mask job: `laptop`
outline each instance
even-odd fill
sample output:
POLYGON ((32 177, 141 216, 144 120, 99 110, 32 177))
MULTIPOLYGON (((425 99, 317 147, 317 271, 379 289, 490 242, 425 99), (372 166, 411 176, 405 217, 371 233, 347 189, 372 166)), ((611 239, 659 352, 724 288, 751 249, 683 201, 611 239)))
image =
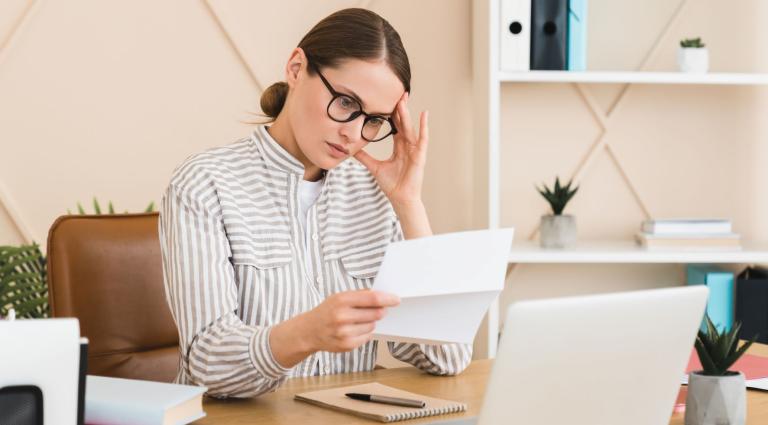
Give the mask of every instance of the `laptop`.
POLYGON ((537 424, 557 425, 564 424, 615 424, 634 425, 665 424, 669 422, 680 386, 680 378, 684 373, 705 308, 709 291, 704 285, 518 302, 509 307, 497 354, 487 386, 479 417, 439 422, 446 425, 537 424))

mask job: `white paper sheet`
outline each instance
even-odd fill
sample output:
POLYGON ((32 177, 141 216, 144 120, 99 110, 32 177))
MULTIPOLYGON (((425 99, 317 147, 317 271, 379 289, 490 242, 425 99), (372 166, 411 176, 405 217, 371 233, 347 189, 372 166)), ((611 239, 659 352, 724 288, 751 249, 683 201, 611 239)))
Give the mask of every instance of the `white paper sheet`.
POLYGON ((401 299, 401 305, 388 309, 387 315, 377 323, 375 336, 383 340, 434 343, 453 342, 471 344, 483 317, 490 305, 503 288, 514 231, 509 229, 501 229, 451 233, 397 242, 389 245, 372 289, 397 294, 401 299))

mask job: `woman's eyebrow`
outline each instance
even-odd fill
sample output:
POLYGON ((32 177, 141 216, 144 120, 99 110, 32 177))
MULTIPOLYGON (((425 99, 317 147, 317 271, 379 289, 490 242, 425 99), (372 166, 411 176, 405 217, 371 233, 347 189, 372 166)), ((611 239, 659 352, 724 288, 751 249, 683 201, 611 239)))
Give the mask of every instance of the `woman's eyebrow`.
MULTIPOLYGON (((340 88, 350 93, 344 93, 350 95, 354 98, 365 108, 365 104, 359 96, 352 90, 343 85, 336 85, 340 88)), ((368 112, 369 115, 376 115, 389 116, 393 114, 390 112, 368 112)))

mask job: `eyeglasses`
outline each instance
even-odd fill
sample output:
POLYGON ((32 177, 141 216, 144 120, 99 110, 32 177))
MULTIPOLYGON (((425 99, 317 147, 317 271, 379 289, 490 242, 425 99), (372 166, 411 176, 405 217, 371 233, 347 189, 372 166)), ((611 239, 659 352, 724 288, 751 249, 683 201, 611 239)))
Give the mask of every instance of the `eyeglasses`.
POLYGON ((333 96, 327 107, 327 113, 330 118, 337 122, 348 122, 352 121, 361 115, 365 117, 361 133, 362 138, 369 142, 376 142, 382 140, 391 135, 397 134, 397 130, 391 117, 368 114, 362 110, 362 106, 358 100, 348 95, 338 92, 334 89, 316 66, 309 61, 309 65, 317 72, 325 86, 333 96))

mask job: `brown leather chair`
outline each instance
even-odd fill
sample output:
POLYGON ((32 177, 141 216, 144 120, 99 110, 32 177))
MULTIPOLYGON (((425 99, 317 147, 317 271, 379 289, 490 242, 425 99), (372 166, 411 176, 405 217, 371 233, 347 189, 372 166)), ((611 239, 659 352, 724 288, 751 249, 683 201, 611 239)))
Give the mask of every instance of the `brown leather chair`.
POLYGON ((176 374, 179 361, 178 333, 166 302, 164 290, 158 230, 158 213, 137 214, 62 216, 56 220, 49 231, 47 253, 49 294, 51 310, 54 317, 75 317, 79 319, 81 334, 89 339, 88 373, 96 375, 171 382, 176 374))

